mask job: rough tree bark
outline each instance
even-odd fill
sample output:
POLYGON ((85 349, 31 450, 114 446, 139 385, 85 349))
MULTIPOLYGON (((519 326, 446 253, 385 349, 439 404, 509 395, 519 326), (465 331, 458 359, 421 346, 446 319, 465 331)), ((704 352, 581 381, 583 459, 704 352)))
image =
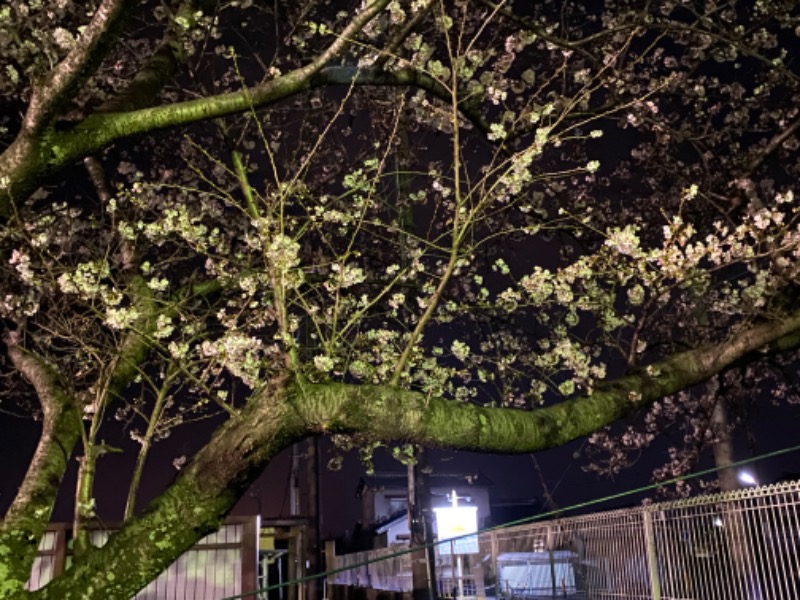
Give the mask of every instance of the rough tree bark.
POLYGON ((8 348, 7 352, 14 365, 32 384, 40 401, 42 413, 42 431, 34 454, 23 482, 16 495, 0 526, 0 598, 21 588, 30 576, 31 566, 40 540, 48 523, 54 502, 72 449, 80 437, 81 425, 73 398, 66 393, 55 370, 45 362, 27 353, 17 345, 17 335, 8 334, 4 340, 8 348))

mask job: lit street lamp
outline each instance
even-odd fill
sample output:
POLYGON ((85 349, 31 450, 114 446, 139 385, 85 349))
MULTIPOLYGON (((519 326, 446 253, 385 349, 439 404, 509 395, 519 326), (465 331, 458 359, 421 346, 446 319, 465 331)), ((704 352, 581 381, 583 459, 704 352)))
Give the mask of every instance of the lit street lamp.
POLYGON ((757 486, 758 483, 754 476, 750 472, 746 471, 740 471, 738 475, 739 482, 744 485, 748 485, 757 486))

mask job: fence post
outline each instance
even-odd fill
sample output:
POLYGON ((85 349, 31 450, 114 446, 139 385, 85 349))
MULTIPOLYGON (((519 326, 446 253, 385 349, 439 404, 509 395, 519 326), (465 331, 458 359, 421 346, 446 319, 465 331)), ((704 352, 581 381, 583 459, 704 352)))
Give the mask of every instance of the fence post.
POLYGON ((497 537, 497 530, 495 529, 490 531, 492 564, 494 581, 495 595, 496 597, 500 597, 501 577, 498 568, 498 563, 499 545, 497 537))
POLYGON ((546 533, 546 542, 549 561, 552 592, 553 597, 555 597, 557 593, 557 585, 554 558, 554 534, 552 525, 548 525, 546 533))
POLYGON ((55 553, 54 557, 53 574, 53 578, 54 578, 62 574, 66 569, 67 542, 66 529, 67 529, 64 524, 52 526, 56 536, 54 549, 55 553))
POLYGON ((661 600, 660 580, 659 580, 656 544, 653 527, 652 516, 652 512, 646 508, 643 510, 643 520, 645 539, 647 554, 647 561, 650 578, 651 596, 653 600, 661 600))

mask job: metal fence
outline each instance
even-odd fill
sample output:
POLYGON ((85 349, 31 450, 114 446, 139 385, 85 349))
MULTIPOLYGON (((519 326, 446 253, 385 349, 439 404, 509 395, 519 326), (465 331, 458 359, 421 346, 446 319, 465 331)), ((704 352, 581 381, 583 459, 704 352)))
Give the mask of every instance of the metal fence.
MULTIPOLYGON (((800 481, 686 500, 535 523, 479 533, 478 552, 454 557, 448 550, 436 552, 436 570, 442 597, 524 599, 544 598, 654 600, 800 600, 800 481)), ((407 592, 411 590, 411 560, 408 554, 333 575, 327 584, 407 592)), ((392 553, 384 550, 336 557, 330 568, 341 568, 392 553)))

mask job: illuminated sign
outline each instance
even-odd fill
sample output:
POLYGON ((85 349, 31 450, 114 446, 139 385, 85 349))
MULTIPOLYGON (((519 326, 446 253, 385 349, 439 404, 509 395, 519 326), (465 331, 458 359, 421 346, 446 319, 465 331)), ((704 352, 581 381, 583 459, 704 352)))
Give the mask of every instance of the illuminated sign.
POLYGON ((457 507, 435 508, 437 533, 439 542, 456 538, 452 543, 439 543, 437 547, 439 554, 446 555, 453 554, 469 554, 478 553, 478 540, 477 535, 469 535, 477 532, 477 507, 471 506, 461 506, 457 507))

